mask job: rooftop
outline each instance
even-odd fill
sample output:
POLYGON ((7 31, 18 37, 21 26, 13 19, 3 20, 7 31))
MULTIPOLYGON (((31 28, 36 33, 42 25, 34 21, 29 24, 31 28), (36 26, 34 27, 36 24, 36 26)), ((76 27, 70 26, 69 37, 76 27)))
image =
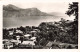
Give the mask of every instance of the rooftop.
POLYGON ((36 37, 32 37, 31 40, 36 39, 36 37))
POLYGON ((23 35, 26 37, 32 36, 29 34, 25 34, 27 35, 23 35))

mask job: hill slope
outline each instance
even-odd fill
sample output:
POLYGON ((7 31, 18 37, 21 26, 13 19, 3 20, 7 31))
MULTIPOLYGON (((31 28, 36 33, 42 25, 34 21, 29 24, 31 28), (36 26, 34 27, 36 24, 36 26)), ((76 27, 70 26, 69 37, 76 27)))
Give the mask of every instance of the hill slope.
POLYGON ((49 16, 51 15, 44 12, 42 12, 36 8, 33 8, 23 9, 10 4, 9 5, 3 6, 3 17, 19 17, 32 16, 49 16))

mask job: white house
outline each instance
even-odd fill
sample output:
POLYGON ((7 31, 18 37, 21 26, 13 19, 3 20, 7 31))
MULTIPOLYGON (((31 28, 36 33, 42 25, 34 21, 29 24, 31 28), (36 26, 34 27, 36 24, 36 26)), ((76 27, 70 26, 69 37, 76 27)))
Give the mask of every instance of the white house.
POLYGON ((13 35, 13 31, 9 31, 9 35, 13 35))
POLYGON ((35 45, 34 41, 23 41, 22 44, 25 45, 35 45))
POLYGON ((36 37, 32 37, 30 40, 36 41, 36 37))
POLYGON ((16 30, 16 33, 24 33, 20 30, 16 30))
POLYGON ((16 44, 17 45, 22 42, 19 40, 15 40, 13 39, 9 41, 11 41, 11 42, 16 44))
POLYGON ((4 48, 11 49, 9 48, 13 47, 13 43, 9 42, 11 41, 6 41, 8 42, 4 43, 4 48))
POLYGON ((31 31, 31 33, 35 33, 37 31, 33 30, 35 31, 31 31))
POLYGON ((31 35, 29 34, 27 34, 25 35, 24 36, 25 39, 30 39, 31 37, 31 35))

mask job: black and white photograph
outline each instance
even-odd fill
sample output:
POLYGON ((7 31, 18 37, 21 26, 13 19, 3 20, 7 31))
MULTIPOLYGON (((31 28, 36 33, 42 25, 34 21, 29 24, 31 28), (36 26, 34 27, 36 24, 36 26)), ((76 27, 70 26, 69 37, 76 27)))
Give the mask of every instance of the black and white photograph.
POLYGON ((49 3, 39 2, 23 2, 25 3, 19 2, 21 3, 17 2, 6 2, 8 3, 4 3, 2 11, 3 11, 3 25, 2 32, 3 30, 2 34, 3 32, 2 39, 2 49, 78 49, 78 20, 79 22, 78 17, 79 19, 78 14, 79 12, 78 11, 79 5, 78 4, 80 3, 76 2, 53 2, 49 3))

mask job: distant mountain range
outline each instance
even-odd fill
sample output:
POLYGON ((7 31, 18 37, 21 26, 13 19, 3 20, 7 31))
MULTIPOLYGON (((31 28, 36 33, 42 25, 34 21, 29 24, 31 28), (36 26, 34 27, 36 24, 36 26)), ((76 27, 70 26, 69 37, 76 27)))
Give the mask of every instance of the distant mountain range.
POLYGON ((3 17, 19 17, 32 16, 50 16, 52 15, 44 12, 43 12, 36 8, 31 8, 23 9, 15 6, 11 4, 5 6, 4 4, 3 9, 3 17))

